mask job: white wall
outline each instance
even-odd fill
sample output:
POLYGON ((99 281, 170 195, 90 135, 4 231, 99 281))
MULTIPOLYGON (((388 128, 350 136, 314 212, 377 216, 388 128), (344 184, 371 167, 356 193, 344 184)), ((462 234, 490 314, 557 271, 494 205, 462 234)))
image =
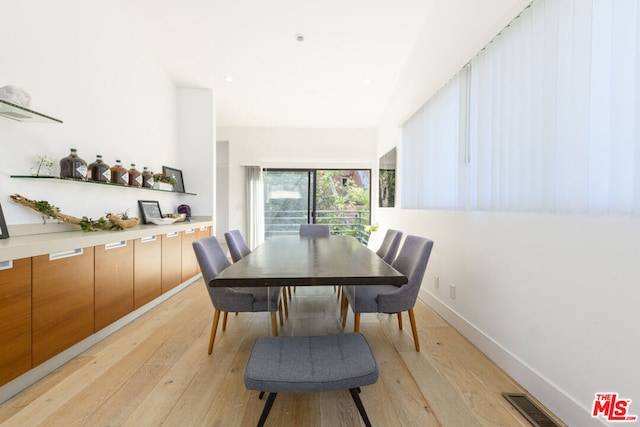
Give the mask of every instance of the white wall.
MULTIPOLYGON (((244 207, 245 199, 243 166, 252 165, 275 168, 373 168, 377 166, 375 130, 371 129, 298 129, 256 128, 222 128, 217 130, 217 139, 228 141, 229 151, 229 206, 228 225, 229 229, 245 230, 244 219, 244 207)), ((217 234, 221 237, 226 230, 217 229, 217 234)))
POLYGON ((29 198, 48 201, 70 215, 97 218, 107 213, 129 210, 130 214, 138 215, 137 199, 159 200, 163 211, 170 212, 187 197, 148 191, 63 182, 38 182, 8 178, 13 174, 28 174, 33 156, 47 154, 54 158, 56 165, 53 173, 58 174, 58 160, 68 154, 70 147, 77 148, 80 156, 90 164, 99 153, 109 165, 120 159, 126 166, 135 162, 140 169, 145 165, 157 172, 165 165, 185 169, 189 166, 179 156, 176 126, 176 89, 144 45, 117 12, 106 2, 88 2, 80 0, 65 0, 54 2, 24 0, 17 2, 2 2, 3 23, 0 27, 0 37, 3 41, 0 59, 0 86, 13 85, 23 88, 32 95, 32 109, 63 120, 63 124, 22 123, 0 117, 0 156, 3 166, 0 176, 0 201, 8 224, 39 223, 39 214, 9 201, 9 194, 19 193, 29 198))
MULTIPOLYGON (((595 393, 609 391, 634 401, 630 408, 632 414, 640 413, 640 373, 637 368, 640 349, 637 333, 640 317, 636 302, 640 299, 640 265, 637 261, 637 243, 640 236, 640 218, 597 216, 599 217, 415 210, 386 208, 377 210, 377 219, 382 229, 397 228, 405 232, 434 238, 435 245, 423 285, 422 296, 450 322, 555 413, 571 426, 601 425, 601 421, 593 419, 590 412, 595 393), (449 284, 456 285, 456 299, 449 298, 449 284), (434 289, 433 276, 439 276, 440 288, 434 289)), ((460 28, 427 28, 417 44, 378 129, 379 156, 400 142, 399 125, 469 59, 516 14, 528 1, 502 1, 492 9, 480 2, 459 14, 460 28), (446 41, 438 57, 439 74, 447 70, 439 85, 424 80, 433 67, 423 61, 425 51, 434 52, 434 40, 446 41), (474 27, 476 21, 483 22, 484 28, 474 27)))

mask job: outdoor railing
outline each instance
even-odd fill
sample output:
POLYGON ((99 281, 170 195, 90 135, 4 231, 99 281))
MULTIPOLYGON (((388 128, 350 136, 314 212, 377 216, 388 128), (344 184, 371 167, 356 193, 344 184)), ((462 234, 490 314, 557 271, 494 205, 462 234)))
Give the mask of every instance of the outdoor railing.
MULTIPOLYGON (((365 231, 365 227, 370 224, 370 212, 367 210, 324 210, 316 212, 316 224, 329 224, 332 234, 352 235, 366 245, 370 234, 365 231)), ((306 209, 298 211, 269 211, 265 212, 265 240, 273 236, 286 235, 297 235, 301 224, 309 223, 306 209)))

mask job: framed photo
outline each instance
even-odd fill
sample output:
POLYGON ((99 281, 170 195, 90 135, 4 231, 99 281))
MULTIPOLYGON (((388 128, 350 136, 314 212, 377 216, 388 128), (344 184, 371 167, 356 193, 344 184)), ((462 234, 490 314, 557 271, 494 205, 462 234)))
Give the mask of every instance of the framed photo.
POLYGON ((0 239, 4 239, 9 237, 9 235, 8 231, 4 217, 1 206, 0 204, 0 239))
POLYGON ((178 192, 184 193, 185 191, 184 183, 182 173, 182 171, 171 167, 163 166, 163 174, 175 179, 174 190, 178 192))
POLYGON ((158 201, 139 200, 138 202, 142 220, 144 224, 149 224, 151 219, 161 219, 162 215, 158 201))

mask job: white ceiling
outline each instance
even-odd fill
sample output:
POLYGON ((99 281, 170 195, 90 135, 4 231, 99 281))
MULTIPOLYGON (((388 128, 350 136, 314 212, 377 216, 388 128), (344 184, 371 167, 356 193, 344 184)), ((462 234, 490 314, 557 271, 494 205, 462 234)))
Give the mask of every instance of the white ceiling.
POLYGON ((216 99, 217 125, 223 127, 374 127, 378 121, 420 32, 435 0, 116 0, 178 87, 212 88, 216 99), (295 40, 298 33, 305 35, 303 43, 295 40), (233 82, 225 82, 225 76, 232 76, 233 82))

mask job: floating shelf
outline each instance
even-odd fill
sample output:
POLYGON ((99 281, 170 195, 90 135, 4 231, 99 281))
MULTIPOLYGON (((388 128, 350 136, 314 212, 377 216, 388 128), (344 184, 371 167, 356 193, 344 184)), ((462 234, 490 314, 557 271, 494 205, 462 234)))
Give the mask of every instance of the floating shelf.
POLYGON ((13 120, 24 122, 33 122, 56 123, 64 123, 60 120, 37 112, 0 99, 0 115, 13 120))
POLYGON ((52 176, 44 176, 22 175, 11 175, 11 178, 24 179, 46 180, 57 181, 73 182, 85 184, 90 184, 108 186, 121 188, 125 188, 137 190, 152 191, 168 193, 192 195, 196 195, 196 193, 180 192, 158 189, 142 187, 127 186, 119 184, 100 182, 88 180, 83 180, 68 178, 64 178, 52 176))

